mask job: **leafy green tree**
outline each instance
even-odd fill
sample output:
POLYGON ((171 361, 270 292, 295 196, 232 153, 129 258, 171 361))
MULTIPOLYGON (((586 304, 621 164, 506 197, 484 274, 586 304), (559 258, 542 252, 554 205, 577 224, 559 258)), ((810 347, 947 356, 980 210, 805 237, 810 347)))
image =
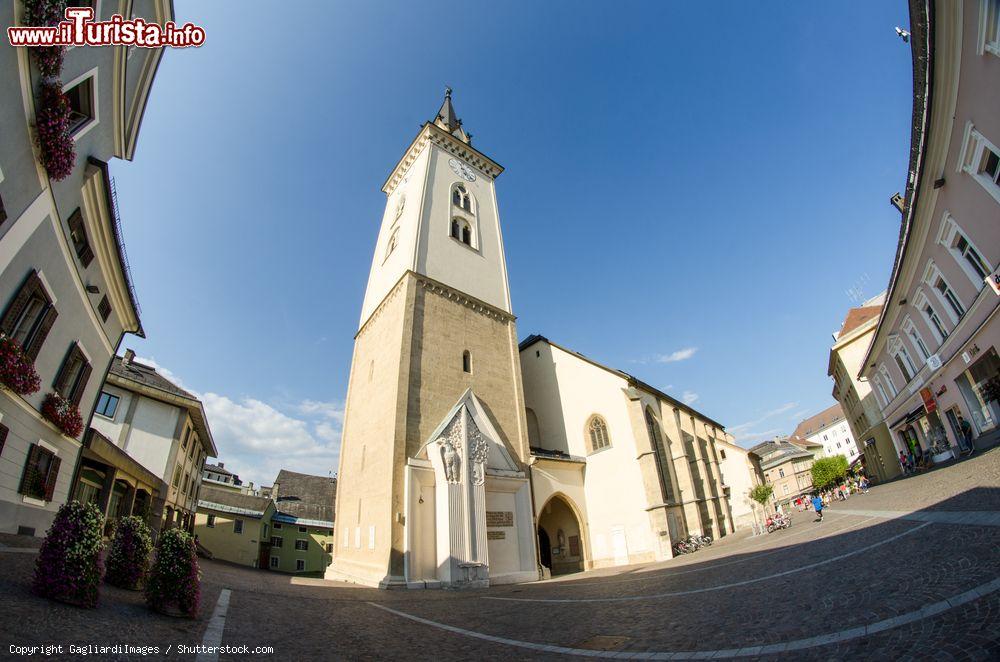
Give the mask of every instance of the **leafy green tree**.
POLYGON ((757 502, 763 506, 766 506, 773 493, 773 486, 769 484, 761 484, 756 486, 751 490, 749 495, 751 499, 757 502))
POLYGON ((848 471, 848 463, 847 458, 843 455, 834 456, 821 458, 815 461, 811 468, 811 473, 813 486, 818 489, 823 489, 836 483, 845 477, 848 471))

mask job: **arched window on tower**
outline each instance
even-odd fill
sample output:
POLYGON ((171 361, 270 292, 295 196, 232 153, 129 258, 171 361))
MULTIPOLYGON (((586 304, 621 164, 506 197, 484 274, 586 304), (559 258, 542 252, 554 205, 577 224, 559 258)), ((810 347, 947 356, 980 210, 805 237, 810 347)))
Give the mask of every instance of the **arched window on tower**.
POLYGON ((472 233, 471 228, 468 223, 464 223, 462 228, 462 232, 461 241, 467 245, 472 246, 472 233))
POLYGON ((469 350, 464 350, 462 359, 463 371, 471 374, 472 370, 471 359, 471 354, 469 350))
POLYGON ((589 452, 593 453, 611 446, 606 421, 600 415, 593 415, 589 420, 587 426, 587 431, 590 444, 589 452))
POLYGON ((456 239, 461 240, 461 229, 460 223, 457 219, 453 219, 451 225, 451 236, 456 239))
POLYGON ((471 196, 462 184, 457 184, 453 190, 453 204, 458 207, 468 212, 472 212, 471 196))

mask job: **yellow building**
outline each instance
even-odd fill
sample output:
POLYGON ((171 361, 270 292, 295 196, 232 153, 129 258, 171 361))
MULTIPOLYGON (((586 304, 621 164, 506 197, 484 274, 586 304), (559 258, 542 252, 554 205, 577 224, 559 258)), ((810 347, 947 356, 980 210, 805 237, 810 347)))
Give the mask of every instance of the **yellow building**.
POLYGON ((200 492, 194 530, 200 545, 209 551, 214 558, 246 566, 265 568, 269 565, 271 518, 275 510, 273 502, 268 499, 203 485, 200 492))

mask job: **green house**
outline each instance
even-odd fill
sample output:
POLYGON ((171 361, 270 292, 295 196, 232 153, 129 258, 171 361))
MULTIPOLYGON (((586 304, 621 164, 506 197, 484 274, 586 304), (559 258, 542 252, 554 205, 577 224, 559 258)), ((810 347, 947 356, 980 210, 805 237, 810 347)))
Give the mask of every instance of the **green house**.
POLYGON ((275 571, 300 574, 305 573, 322 575, 331 562, 334 540, 334 503, 336 488, 336 479, 281 470, 274 482, 271 494, 276 511, 270 516, 271 528, 268 544, 269 568, 275 571))

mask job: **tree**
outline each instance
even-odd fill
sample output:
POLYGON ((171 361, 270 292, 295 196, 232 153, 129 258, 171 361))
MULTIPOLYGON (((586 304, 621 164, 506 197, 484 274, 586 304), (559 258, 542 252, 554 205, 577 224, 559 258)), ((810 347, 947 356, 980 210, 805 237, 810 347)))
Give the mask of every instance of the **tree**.
POLYGON ((848 467, 848 463, 847 458, 843 455, 834 456, 821 458, 815 461, 811 468, 811 473, 813 485, 816 489, 823 489, 836 483, 847 475, 848 467))
POLYGON ((751 490, 749 495, 751 499, 757 502, 763 506, 766 506, 773 493, 773 486, 769 484, 761 484, 756 486, 751 490))

